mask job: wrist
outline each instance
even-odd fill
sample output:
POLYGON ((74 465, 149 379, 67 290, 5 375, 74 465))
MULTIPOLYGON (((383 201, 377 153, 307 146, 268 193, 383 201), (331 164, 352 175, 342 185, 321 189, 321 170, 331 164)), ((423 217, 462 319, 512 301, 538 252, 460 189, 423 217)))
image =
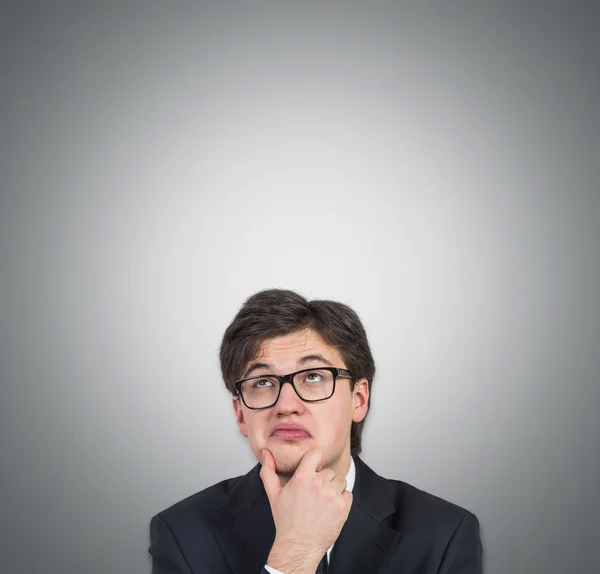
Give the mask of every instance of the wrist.
POLYGON ((325 551, 322 552, 318 549, 308 547, 295 540, 282 537, 276 537, 267 560, 267 565, 286 574, 314 574, 325 551))

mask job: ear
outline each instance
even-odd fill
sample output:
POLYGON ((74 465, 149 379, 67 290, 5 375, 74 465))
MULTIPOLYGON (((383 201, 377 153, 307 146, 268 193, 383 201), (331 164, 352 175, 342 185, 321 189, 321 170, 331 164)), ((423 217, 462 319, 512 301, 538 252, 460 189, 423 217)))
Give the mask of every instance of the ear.
POLYGON ((367 378, 361 378, 355 384, 353 390, 353 408, 352 421, 357 423, 362 421, 365 417, 368 411, 369 393, 369 384, 367 378))
POLYGON ((241 434, 245 437, 248 437, 248 432, 247 432, 242 403, 239 396, 233 396, 232 400, 237 424, 241 434))

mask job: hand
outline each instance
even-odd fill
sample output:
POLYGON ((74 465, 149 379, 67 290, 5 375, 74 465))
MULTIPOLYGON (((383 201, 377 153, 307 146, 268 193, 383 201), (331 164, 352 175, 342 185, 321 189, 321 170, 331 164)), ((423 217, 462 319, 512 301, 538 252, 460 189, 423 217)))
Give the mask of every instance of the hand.
POLYGON ((318 564, 327 550, 335 541, 348 517, 352 502, 352 494, 346 490, 346 477, 336 476, 332 469, 322 469, 323 455, 318 449, 311 449, 303 457, 293 476, 286 485, 282 486, 276 471, 274 458, 268 450, 264 449, 262 469, 260 473, 270 504, 276 529, 276 537, 268 559, 268 565, 287 574, 309 572, 314 573, 318 564))

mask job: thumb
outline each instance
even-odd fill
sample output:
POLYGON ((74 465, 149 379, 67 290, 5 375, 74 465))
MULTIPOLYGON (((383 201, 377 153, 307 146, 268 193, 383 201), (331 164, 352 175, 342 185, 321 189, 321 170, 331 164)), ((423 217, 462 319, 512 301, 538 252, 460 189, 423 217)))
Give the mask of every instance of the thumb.
POLYGON ((260 474, 265 490, 270 501, 274 500, 279 494, 282 488, 280 480, 276 473, 276 468, 274 459, 271 453, 266 449, 262 449, 262 466, 260 474))

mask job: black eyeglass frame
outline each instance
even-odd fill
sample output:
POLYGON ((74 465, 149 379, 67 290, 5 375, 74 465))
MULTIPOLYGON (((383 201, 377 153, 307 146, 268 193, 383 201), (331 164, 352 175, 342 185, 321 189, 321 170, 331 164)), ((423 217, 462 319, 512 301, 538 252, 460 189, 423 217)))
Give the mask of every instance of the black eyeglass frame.
POLYGON ((280 396, 284 383, 288 382, 292 387, 299 398, 305 402, 319 402, 330 399, 335 392, 337 377, 354 378, 351 373, 346 369, 331 367, 312 367, 284 375, 277 375, 271 374, 259 375, 248 377, 238 380, 233 383, 236 390, 236 396, 239 397, 247 408, 253 410, 262 410, 274 406, 277 402, 280 396), (322 371, 325 370, 331 372, 334 378, 332 390, 329 396, 319 399, 304 399, 300 394, 293 383, 293 379, 296 375, 305 372, 322 371), (241 392, 241 386, 245 381, 252 380, 261 379, 264 378, 276 378, 279 382, 279 388, 277 396, 273 403, 267 406, 261 407, 252 407, 247 404, 241 392))

